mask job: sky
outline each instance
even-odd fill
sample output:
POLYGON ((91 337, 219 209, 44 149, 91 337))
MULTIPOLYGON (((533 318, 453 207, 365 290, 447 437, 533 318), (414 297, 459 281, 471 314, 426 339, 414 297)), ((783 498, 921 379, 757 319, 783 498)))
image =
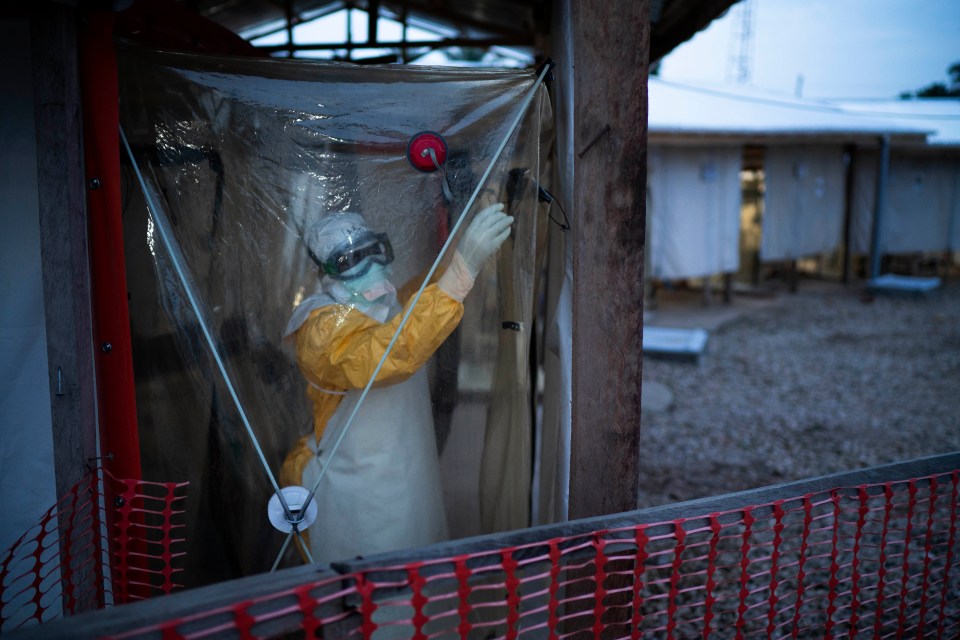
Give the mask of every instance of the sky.
MULTIPOLYGON (((960 0, 747 0, 752 3, 752 46, 751 85, 795 96, 798 86, 798 75, 802 75, 801 95, 810 98, 896 98, 901 92, 919 89, 933 82, 947 82, 947 67, 960 60, 960 0)), ((660 69, 661 77, 677 82, 723 83, 734 78, 730 58, 738 49, 732 46, 742 8, 736 5, 723 17, 663 58, 660 69)))

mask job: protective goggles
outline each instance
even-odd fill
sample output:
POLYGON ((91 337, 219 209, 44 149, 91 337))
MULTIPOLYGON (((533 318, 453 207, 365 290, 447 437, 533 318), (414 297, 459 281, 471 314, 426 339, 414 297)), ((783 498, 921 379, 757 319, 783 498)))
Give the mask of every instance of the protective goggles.
POLYGON ((360 277, 366 274, 374 263, 382 265, 390 264, 394 259, 393 249, 386 235, 368 232, 355 239, 351 239, 335 248, 326 260, 321 261, 311 251, 310 256, 318 265, 324 273, 341 280, 348 280, 360 277))

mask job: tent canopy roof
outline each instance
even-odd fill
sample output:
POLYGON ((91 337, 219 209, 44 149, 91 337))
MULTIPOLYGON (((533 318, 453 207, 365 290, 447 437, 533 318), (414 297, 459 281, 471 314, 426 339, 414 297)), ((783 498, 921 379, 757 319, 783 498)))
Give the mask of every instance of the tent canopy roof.
POLYGON ((960 147, 960 99, 948 98, 929 98, 925 99, 893 100, 866 100, 854 101, 846 100, 837 104, 846 110, 870 117, 881 117, 906 125, 933 131, 927 138, 928 145, 936 146, 949 146, 960 147))
POLYGON ((651 137, 690 136, 719 136, 737 138, 791 139, 812 137, 848 140, 886 135, 901 141, 922 141, 926 135, 936 135, 937 129, 935 121, 919 121, 893 117, 879 110, 869 113, 830 102, 796 98, 748 87, 681 84, 651 77, 649 84, 649 130, 651 137))

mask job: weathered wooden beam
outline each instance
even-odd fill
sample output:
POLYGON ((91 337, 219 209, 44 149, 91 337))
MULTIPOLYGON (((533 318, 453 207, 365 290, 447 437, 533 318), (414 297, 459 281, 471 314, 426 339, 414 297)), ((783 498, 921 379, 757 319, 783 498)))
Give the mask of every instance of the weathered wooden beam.
MULTIPOLYGON (((37 161, 37 177, 42 270, 56 496, 65 496, 88 472, 88 465, 96 464, 96 399, 90 294, 90 283, 82 149, 82 129, 78 77, 75 9, 60 3, 40 2, 33 6, 30 18, 31 59, 33 75, 37 161)), ((61 560, 65 563, 77 554, 67 520, 60 519, 61 560)), ((79 598, 77 607, 93 602, 89 598, 79 598)), ((76 575, 77 582, 85 583, 88 577, 76 575)), ((64 593, 64 604, 68 606, 69 594, 64 593)))
POLYGON ((34 8, 30 20, 36 123, 38 193, 48 361, 57 495, 65 495, 85 474, 96 455, 96 420, 90 296, 90 283, 82 151, 82 131, 77 61, 75 9, 57 2, 40 2, 34 8))
POLYGON ((571 3, 570 44, 574 83, 574 101, 571 143, 574 147, 573 292, 572 421, 569 504, 569 518, 580 518, 636 509, 638 490, 642 349, 643 265, 644 261, 649 0, 586 0, 571 3))
POLYGON ((670 523, 679 520, 706 517, 712 513, 725 513, 762 505, 769 505, 778 501, 799 500, 804 496, 844 488, 855 491, 858 486, 903 481, 951 472, 960 468, 960 452, 952 452, 860 469, 813 477, 741 491, 613 514, 446 542, 419 548, 386 553, 332 564, 333 568, 344 574, 412 563, 486 552, 490 550, 530 545, 556 538, 586 535, 597 531, 627 528, 643 524, 670 523))

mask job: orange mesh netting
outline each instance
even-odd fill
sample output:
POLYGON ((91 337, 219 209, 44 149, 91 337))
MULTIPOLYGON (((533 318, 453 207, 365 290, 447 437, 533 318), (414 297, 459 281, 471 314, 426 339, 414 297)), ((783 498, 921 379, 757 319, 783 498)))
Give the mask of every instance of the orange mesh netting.
POLYGON ((183 543, 182 526, 173 520, 181 514, 187 484, 158 483, 114 479, 106 470, 100 469, 89 473, 51 508, 8 550, 0 555, 0 633, 24 626, 87 610, 170 592, 181 585, 176 584, 178 549, 183 543))
POLYGON ((909 637, 956 638, 960 632, 960 570, 955 565, 958 555, 957 519, 959 470, 919 478, 816 491, 769 503, 650 524, 629 524, 629 514, 563 525, 571 535, 554 536, 557 527, 521 532, 527 542, 512 545, 507 537, 455 543, 418 562, 373 561, 333 566, 343 574, 304 573, 267 595, 217 593, 232 604, 203 609, 194 603, 161 612, 163 621, 117 636, 127 638, 161 632, 164 638, 204 638, 229 633, 234 637, 274 637, 293 632, 310 637, 510 638, 527 637, 786 638, 909 637))

